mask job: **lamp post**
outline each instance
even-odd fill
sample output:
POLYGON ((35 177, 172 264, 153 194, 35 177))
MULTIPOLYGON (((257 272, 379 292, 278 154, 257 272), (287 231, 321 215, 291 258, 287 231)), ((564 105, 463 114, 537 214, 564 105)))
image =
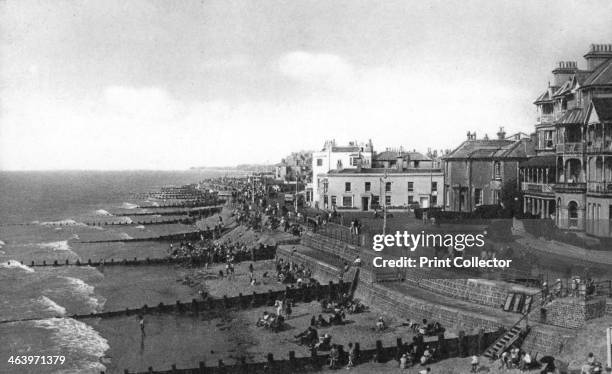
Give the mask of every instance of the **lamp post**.
MULTIPOLYGON (((387 218, 387 213, 386 194, 386 190, 385 193, 383 207, 383 230, 382 234, 384 235, 386 234, 387 218)), ((380 198, 383 198, 382 191, 383 178, 385 181, 387 178, 387 172, 385 169, 385 172, 384 177, 380 178, 380 198)), ((379 204, 380 206, 380 202, 379 200, 379 204)))

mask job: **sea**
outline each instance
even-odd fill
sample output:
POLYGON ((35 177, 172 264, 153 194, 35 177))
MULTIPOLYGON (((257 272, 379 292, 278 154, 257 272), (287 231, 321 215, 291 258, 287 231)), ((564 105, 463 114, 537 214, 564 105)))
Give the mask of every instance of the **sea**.
POLYGON ((114 214, 146 211, 146 206, 155 206, 155 201, 136 199, 134 194, 158 190, 163 186, 177 186, 197 182, 207 177, 227 175, 221 171, 190 170, 186 171, 130 171, 112 172, 90 171, 16 172, 0 172, 0 373, 98 373, 105 370, 105 356, 110 347, 107 339, 85 320, 76 320, 67 316, 104 310, 106 299, 94 287, 106 276, 96 268, 86 266, 34 267, 28 266, 32 261, 41 262, 111 259, 154 257, 165 256, 166 244, 151 242, 125 243, 83 243, 83 241, 152 236, 186 230, 185 225, 167 225, 93 226, 86 223, 120 222, 131 218, 114 214), (16 365, 8 362, 9 358, 26 355, 63 355, 67 361, 62 365, 16 365))

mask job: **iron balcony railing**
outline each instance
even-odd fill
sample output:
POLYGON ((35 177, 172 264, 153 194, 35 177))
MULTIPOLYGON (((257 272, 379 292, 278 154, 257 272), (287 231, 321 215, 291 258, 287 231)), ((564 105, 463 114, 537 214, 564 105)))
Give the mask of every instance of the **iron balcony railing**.
POLYGON ((580 153, 584 151, 584 144, 581 142, 564 142, 566 143, 561 143, 556 145, 556 151, 559 153, 580 153))
POLYGON ((605 182, 588 182, 587 184, 587 188, 588 192, 605 193, 612 193, 612 181, 609 181, 605 182))
POLYGON ((551 184, 544 184, 529 182, 522 182, 521 189, 524 192, 534 192, 553 193, 553 185, 551 184))

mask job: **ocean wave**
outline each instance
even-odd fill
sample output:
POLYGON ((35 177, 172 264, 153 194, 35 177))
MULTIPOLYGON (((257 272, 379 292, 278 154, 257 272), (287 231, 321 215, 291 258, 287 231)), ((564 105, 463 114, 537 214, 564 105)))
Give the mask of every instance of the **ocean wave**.
POLYGON ((1 263, 0 262, 0 267, 5 268, 21 269, 27 272, 35 272, 33 271, 35 270, 28 266, 24 265, 17 261, 13 260, 9 260, 9 261, 1 263))
POLYGON ((101 216, 113 216, 112 214, 105 210, 101 209, 95 211, 95 214, 101 216))
POLYGON ((40 248, 47 248, 51 249, 55 251, 70 251, 71 249, 69 245, 67 240, 63 240, 65 241, 50 242, 46 243, 39 243, 36 245, 40 248))
POLYGON ((88 226, 84 223, 75 221, 76 220, 70 219, 64 219, 66 220, 52 221, 47 221, 43 222, 35 221, 31 222, 34 224, 38 224, 42 226, 88 226))
POLYGON ((42 296, 36 300, 45 307, 47 311, 51 311, 52 312, 57 314, 55 315, 64 316, 66 313, 66 309, 59 305, 49 298, 45 296, 42 296))
POLYGON ((134 239, 133 237, 128 234, 124 232, 121 232, 119 235, 120 239, 125 240, 129 240, 134 239))
POLYGON ((121 217, 119 221, 117 221, 123 224, 132 224, 133 222, 133 220, 129 217, 121 217))
POLYGON ((72 373, 97 372, 104 371, 105 367, 98 361, 110 348, 108 341, 89 325, 71 318, 50 318, 33 321, 35 327, 51 330, 53 334, 52 338, 57 347, 61 351, 67 351, 72 353, 76 356, 85 355, 90 357, 90 360, 76 363, 80 368, 73 368, 65 369, 64 373, 72 373))
POLYGON ((138 205, 136 204, 125 202, 121 205, 121 208, 126 209, 134 209, 138 208, 138 205))
POLYGON ((145 226, 143 225, 139 225, 134 228, 144 230, 145 228, 145 226))
POLYGON ((0 242, 0 248, 1 248, 5 245, 7 244, 3 241, 1 239, 0 242))
POLYGON ((94 287, 88 284, 82 280, 78 278, 70 277, 66 276, 62 276, 62 278, 66 279, 72 288, 74 294, 83 297, 91 311, 95 312, 96 311, 102 310, 103 306, 106 301, 103 297, 96 297, 94 291, 94 287))

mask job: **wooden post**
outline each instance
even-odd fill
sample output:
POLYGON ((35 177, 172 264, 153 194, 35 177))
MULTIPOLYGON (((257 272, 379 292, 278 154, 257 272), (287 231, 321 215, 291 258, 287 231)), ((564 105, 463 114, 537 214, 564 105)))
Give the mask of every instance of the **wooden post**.
POLYGON ((396 350, 395 357, 396 361, 399 361, 403 353, 403 343, 401 337, 398 337, 396 340, 396 350))
POLYGON ((461 330, 458 334, 458 356, 461 357, 467 357, 467 350, 465 345, 466 341, 465 331, 461 330))

